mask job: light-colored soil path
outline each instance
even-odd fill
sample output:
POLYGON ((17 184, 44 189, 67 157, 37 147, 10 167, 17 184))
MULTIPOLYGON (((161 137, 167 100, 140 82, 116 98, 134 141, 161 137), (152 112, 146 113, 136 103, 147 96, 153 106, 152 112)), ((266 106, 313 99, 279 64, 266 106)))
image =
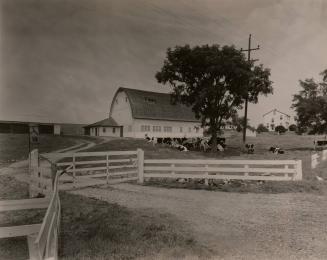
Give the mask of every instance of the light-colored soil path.
POLYGON ((71 191, 73 193, 95 198, 122 205, 127 207, 140 209, 145 208, 174 215, 185 222, 193 231, 197 241, 208 246, 208 248, 214 251, 214 259, 327 259, 327 197, 308 194, 249 194, 216 192, 199 190, 169 189, 129 184, 119 184, 101 188, 89 188, 71 191))
MULTIPOLYGON (((2 168, 0 168, 0 175, 4 175, 9 174, 13 175, 20 174, 26 175, 28 178, 26 170, 28 169, 28 159, 26 160, 19 161, 9 165, 9 166, 2 168)), ((76 152, 93 147, 96 143, 89 141, 81 139, 80 140, 79 144, 66 148, 54 151, 52 151, 58 153, 67 152, 76 152)))

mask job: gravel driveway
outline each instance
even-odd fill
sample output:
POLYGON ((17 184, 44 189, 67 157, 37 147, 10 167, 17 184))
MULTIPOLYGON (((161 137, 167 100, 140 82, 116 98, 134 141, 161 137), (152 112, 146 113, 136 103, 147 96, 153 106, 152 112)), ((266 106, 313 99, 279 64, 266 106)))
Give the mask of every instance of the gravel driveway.
POLYGON ((200 243, 205 245, 213 251, 214 259, 327 259, 327 201, 325 196, 321 196, 309 194, 250 194, 215 192, 200 190, 169 189, 129 184, 118 184, 105 188, 88 188, 71 192, 73 193, 96 198, 131 208, 149 208, 158 212, 172 214, 183 220, 187 226, 193 230, 195 239, 200 243))

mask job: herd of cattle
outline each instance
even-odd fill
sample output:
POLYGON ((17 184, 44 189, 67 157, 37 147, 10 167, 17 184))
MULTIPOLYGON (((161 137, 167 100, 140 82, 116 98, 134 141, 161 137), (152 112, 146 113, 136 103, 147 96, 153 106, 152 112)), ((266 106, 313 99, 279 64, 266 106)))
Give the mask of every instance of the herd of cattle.
MULTIPOLYGON (((184 137, 185 138, 159 138, 153 137, 151 138, 147 136, 146 135, 145 139, 154 144, 164 144, 176 149, 180 151, 202 151, 207 152, 205 151, 211 150, 212 143, 212 139, 207 137, 188 138, 184 137)), ((224 150, 226 146, 225 142, 225 138, 218 138, 217 141, 217 151, 224 151, 224 150)))
MULTIPOLYGON (((153 145, 158 144, 164 144, 183 152, 190 151, 203 151, 205 152, 211 150, 212 143, 212 139, 208 137, 186 138, 187 137, 181 138, 159 138, 153 137, 151 138, 146 135, 145 138, 147 141, 153 143, 153 145)), ((226 139, 218 136, 217 143, 217 151, 223 152, 226 147, 226 139)), ((275 154, 284 154, 284 150, 279 147, 271 147, 267 150, 275 154)), ((246 144, 245 147, 248 154, 254 154, 254 144, 246 144)))

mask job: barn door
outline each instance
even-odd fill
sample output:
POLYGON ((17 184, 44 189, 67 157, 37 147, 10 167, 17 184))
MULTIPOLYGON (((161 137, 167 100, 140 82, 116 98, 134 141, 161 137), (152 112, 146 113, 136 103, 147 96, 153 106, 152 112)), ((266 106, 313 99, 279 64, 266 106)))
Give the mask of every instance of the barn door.
POLYGON ((120 129, 120 137, 123 137, 123 126, 121 126, 120 129))

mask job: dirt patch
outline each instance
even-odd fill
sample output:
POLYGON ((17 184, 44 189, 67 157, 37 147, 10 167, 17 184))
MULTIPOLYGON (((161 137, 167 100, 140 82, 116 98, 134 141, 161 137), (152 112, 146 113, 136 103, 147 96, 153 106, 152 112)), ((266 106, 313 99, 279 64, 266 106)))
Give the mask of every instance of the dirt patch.
POLYGON ((72 193, 99 199, 131 208, 156 210, 162 214, 172 214, 181 220, 195 232, 196 238, 201 245, 208 247, 216 258, 231 259, 327 259, 326 236, 327 228, 325 224, 325 217, 327 213, 327 201, 325 196, 305 194, 248 194, 213 192, 199 190, 165 189, 126 184, 121 184, 106 188, 90 188, 76 191, 72 193))

